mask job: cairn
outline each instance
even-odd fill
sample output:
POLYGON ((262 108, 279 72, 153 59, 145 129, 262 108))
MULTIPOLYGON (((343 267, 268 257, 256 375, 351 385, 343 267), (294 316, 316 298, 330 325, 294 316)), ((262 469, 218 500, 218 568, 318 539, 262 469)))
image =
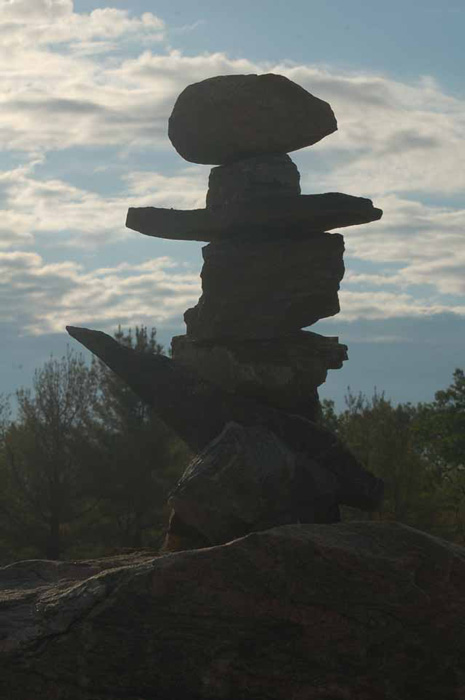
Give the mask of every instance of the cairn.
POLYGON ((69 332, 103 359, 199 452, 170 496, 172 514, 165 547, 170 550, 221 543, 252 531, 287 523, 304 522, 329 523, 339 521, 339 503, 373 511, 382 499, 383 483, 366 471, 332 433, 318 425, 320 411, 318 388, 325 380, 329 369, 339 369, 347 358, 347 347, 337 340, 302 329, 339 312, 338 289, 344 274, 342 235, 331 230, 376 221, 383 213, 368 199, 337 193, 301 195, 299 171, 287 153, 314 144, 338 128, 331 106, 281 75, 222 75, 188 86, 178 98, 169 121, 169 138, 180 155, 190 162, 212 165, 205 209, 186 211, 148 207, 128 209, 127 226, 143 234, 165 238, 203 241, 202 296, 195 307, 185 311, 186 334, 172 339, 172 359, 137 357, 104 334, 70 327, 69 332))

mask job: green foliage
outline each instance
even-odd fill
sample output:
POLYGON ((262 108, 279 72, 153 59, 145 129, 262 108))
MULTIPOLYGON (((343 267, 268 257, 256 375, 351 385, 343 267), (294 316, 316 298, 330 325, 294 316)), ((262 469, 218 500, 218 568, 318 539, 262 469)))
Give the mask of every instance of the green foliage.
POLYGON ((32 391, 20 389, 17 393, 18 417, 4 429, 2 445, 2 478, 4 490, 0 498, 3 532, 8 534, 11 543, 17 548, 37 555, 42 554, 52 558, 59 558, 64 545, 63 538, 65 528, 89 508, 89 481, 82 467, 90 447, 86 439, 96 395, 95 373, 86 366, 82 358, 69 351, 61 360, 51 359, 35 373, 32 391))
MULTIPOLYGON (((171 430, 111 371, 101 362, 95 361, 93 365, 98 375, 100 396, 96 409, 97 421, 93 431, 100 446, 100 462, 95 468, 95 491, 101 499, 99 512, 107 526, 99 539, 105 539, 108 545, 129 547, 154 546, 158 541, 164 517, 164 507, 168 492, 189 460, 188 449, 171 430)), ((125 334, 119 329, 114 337, 121 343, 141 353, 163 354, 163 347, 157 342, 155 328, 149 334, 146 328, 136 328, 134 336, 131 331, 125 334)))
MULTIPOLYGON (((376 391, 370 400, 362 394, 355 395, 349 389, 346 399, 346 409, 337 416, 332 402, 323 402, 323 420, 327 427, 336 432, 360 460, 366 468, 384 480, 386 489, 384 502, 379 513, 367 516, 398 521, 465 544, 465 378, 462 370, 455 370, 453 383, 448 389, 436 392, 435 401, 429 404, 400 404, 396 406, 376 391)), ((367 515, 354 509, 342 508, 346 518, 364 519, 367 515)))
MULTIPOLYGON (((32 389, 17 391, 18 412, 12 420, 9 399, 0 395, 0 563, 26 558, 99 556, 122 548, 157 547, 165 517, 166 496, 191 457, 186 446, 117 376, 96 359, 89 367, 81 356, 69 351, 60 361, 52 358, 36 371, 32 389)), ((368 514, 343 506, 343 519, 375 518, 400 521, 465 545, 465 378, 463 370, 456 369, 450 387, 437 392, 432 403, 394 405, 377 391, 371 398, 348 391, 345 410, 338 414, 332 401, 322 401, 322 421, 342 439, 368 469, 384 480, 387 491, 380 512, 368 514)), ((141 353, 164 353, 154 331, 142 327, 125 333, 119 328, 114 337, 121 343, 141 353)))
POLYGON ((415 427, 419 447, 434 471, 442 504, 441 511, 445 536, 465 543, 465 378, 463 370, 457 368, 453 375, 453 382, 447 389, 436 392, 434 401, 428 404, 420 404, 418 408, 419 419, 415 427))
POLYGON ((465 465, 465 378, 463 370, 456 369, 453 376, 454 381, 447 389, 436 392, 435 401, 429 404, 421 404, 419 407, 421 422, 418 427, 419 435, 430 458, 441 468, 456 468, 465 465))
MULTIPOLYGON (((165 519, 164 509, 167 493, 190 458, 186 447, 137 397, 128 387, 100 362, 94 361, 89 368, 79 354, 69 351, 61 360, 51 359, 36 371, 31 391, 20 389, 17 393, 18 412, 14 422, 9 419, 8 402, 0 398, 0 561, 36 557, 55 558, 100 555, 115 549, 156 545, 165 519)), ((115 336, 118 341, 139 352, 162 353, 163 349, 156 339, 156 329, 136 328, 134 333, 118 330, 115 336)))

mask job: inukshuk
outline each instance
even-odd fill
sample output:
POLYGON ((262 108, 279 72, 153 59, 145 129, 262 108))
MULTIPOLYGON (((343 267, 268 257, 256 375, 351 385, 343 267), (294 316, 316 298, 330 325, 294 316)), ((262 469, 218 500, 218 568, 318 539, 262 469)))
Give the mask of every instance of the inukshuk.
POLYGON ((383 483, 365 470, 333 434, 318 424, 319 406, 317 387, 325 381, 327 370, 341 367, 348 349, 337 341, 302 329, 339 312, 338 290, 343 274, 344 237, 329 230, 378 220, 383 213, 368 199, 338 193, 301 195, 299 171, 287 153, 314 144, 338 128, 331 107, 282 75, 222 75, 189 86, 180 94, 169 121, 169 136, 178 153, 190 162, 212 165, 205 209, 186 211, 148 207, 128 209, 127 227, 149 236, 209 242, 203 249, 202 295, 197 305, 185 312, 186 334, 172 339, 173 358, 140 356, 100 332, 72 328, 68 331, 102 359, 134 388, 198 453, 170 496, 172 514, 167 542, 167 549, 221 543, 252 531, 292 522, 327 523, 339 521, 339 503, 373 511, 382 499, 383 483))

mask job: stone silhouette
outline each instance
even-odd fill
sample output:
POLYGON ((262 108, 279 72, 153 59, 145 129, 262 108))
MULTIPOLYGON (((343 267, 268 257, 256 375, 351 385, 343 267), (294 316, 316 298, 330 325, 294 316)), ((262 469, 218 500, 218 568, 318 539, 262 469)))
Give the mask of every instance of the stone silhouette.
POLYGON ((335 338, 326 338, 302 329, 339 311, 338 289, 344 274, 342 235, 329 230, 376 221, 383 214, 368 199, 339 193, 301 194, 299 172, 287 153, 313 144, 338 129, 331 106, 281 75, 218 76, 187 87, 178 98, 169 121, 169 136, 178 153, 190 162, 212 164, 205 209, 186 211, 150 207, 128 209, 127 226, 148 236, 209 242, 203 249, 202 295, 197 305, 185 312, 186 335, 174 338, 172 359, 140 356, 100 332, 70 327, 68 332, 108 364, 199 453, 170 495, 172 513, 164 548, 168 550, 219 544, 251 532, 293 523, 337 523, 340 503, 374 510, 383 496, 383 483, 366 471, 332 433, 317 425, 320 411, 317 388, 325 381, 327 370, 341 367, 348 349, 335 338))
POLYGON ((226 164, 265 154, 284 154, 313 144, 337 129, 337 123, 329 104, 315 97, 295 83, 281 75, 267 74, 263 75, 231 75, 214 77, 189 86, 179 96, 169 120, 169 137, 179 154, 188 161, 209 164, 226 164))

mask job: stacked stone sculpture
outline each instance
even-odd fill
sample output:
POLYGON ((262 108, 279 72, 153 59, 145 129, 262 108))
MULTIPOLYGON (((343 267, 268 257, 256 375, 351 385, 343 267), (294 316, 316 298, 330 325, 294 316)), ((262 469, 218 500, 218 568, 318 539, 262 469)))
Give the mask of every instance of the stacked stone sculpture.
POLYGON ((188 86, 179 96, 169 121, 169 136, 178 153, 188 161, 212 165, 205 209, 186 211, 148 207, 129 209, 126 226, 149 236, 207 242, 203 250, 202 295, 197 305, 185 312, 186 334, 172 339, 172 359, 140 356, 99 332, 73 328, 68 330, 117 372, 198 452, 169 499, 173 510, 167 541, 168 550, 224 542, 251 531, 294 522, 330 523, 339 520, 339 503, 372 510, 381 502, 383 483, 364 470, 333 434, 317 424, 320 412, 317 389, 325 380, 328 370, 339 368, 347 357, 345 344, 302 329, 339 312, 338 289, 344 273, 342 235, 329 230, 376 221, 383 213, 368 199, 337 193, 301 195, 299 171, 287 153, 313 144, 338 129, 331 106, 281 75, 223 75, 188 86))

